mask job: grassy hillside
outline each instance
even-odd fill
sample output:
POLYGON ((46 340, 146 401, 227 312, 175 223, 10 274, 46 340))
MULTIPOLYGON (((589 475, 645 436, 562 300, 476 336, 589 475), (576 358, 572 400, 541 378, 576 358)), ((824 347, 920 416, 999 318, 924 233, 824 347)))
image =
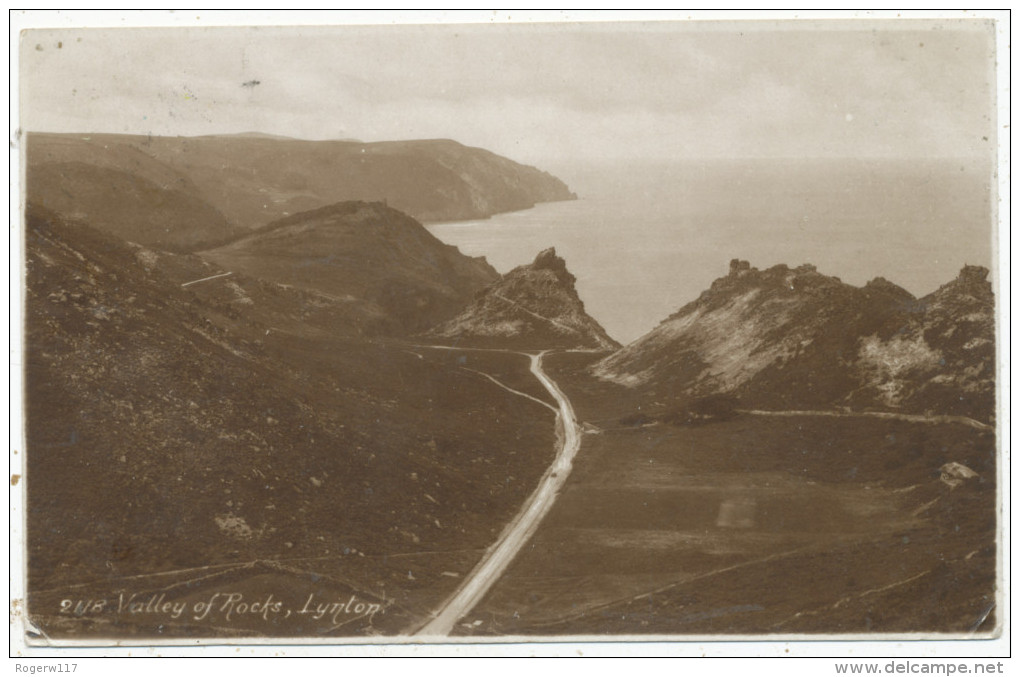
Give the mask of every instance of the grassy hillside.
POLYGON ((187 176, 130 144, 90 137, 29 134, 27 140, 26 192, 28 201, 69 218, 83 219, 100 225, 103 230, 131 241, 166 249, 184 250, 199 247, 208 242, 239 234, 245 228, 228 220, 187 176))
MULTIPOLYGON (((195 599, 207 589, 282 590, 298 608, 308 593, 351 594, 380 602, 388 612, 337 627, 296 616, 278 623, 231 626, 238 633, 296 634, 397 632, 435 606, 457 583, 528 494, 554 451, 552 412, 453 364, 422 358, 405 349, 361 339, 342 311, 331 313, 320 296, 241 277, 225 277, 182 288, 197 272, 212 273, 200 259, 152 252, 33 207, 27 218, 26 359, 29 612, 33 621, 56 635, 70 630, 58 604, 69 596, 114 597, 124 591, 159 591, 175 599, 195 599)), ((218 633, 211 620, 99 614, 93 620, 101 633, 150 636, 218 633)), ((528 362, 523 356, 508 356, 500 370, 526 379, 528 362)))
POLYGON ((413 218, 380 203, 344 202, 281 219, 227 244, 201 253, 202 257, 227 270, 244 272, 261 279, 327 295, 339 303, 368 302, 385 314, 393 325, 409 332, 422 330, 455 314, 479 290, 499 276, 484 259, 464 256, 455 247, 442 243, 413 218))

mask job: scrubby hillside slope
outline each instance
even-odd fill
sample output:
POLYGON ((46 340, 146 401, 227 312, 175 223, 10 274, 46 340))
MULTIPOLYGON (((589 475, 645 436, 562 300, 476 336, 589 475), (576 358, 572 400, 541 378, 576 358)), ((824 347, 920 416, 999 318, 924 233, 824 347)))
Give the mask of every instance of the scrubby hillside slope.
MULTIPOLYGON (((197 259, 150 251, 33 207, 28 213, 25 358, 30 614, 45 630, 66 585, 89 583, 98 595, 109 595, 121 577, 215 565, 304 557, 313 573, 326 566, 345 571, 343 580, 362 596, 389 601, 394 633, 420 608, 430 609, 457 581, 440 576, 442 571, 466 572, 531 490, 554 448, 552 420, 544 408, 454 365, 431 362, 394 347, 304 327, 301 306, 312 296, 266 283, 227 277, 185 287, 180 282, 205 266, 197 259), (428 553, 428 567, 413 565, 418 577, 408 578, 408 565, 417 551, 428 553), (41 590, 56 590, 56 603, 32 602, 41 590), (386 555, 399 552, 403 558, 387 565, 386 555), (209 290, 222 284, 222 296, 209 290)), ((162 619, 155 617, 119 623, 151 636, 162 619)), ((333 634, 360 633, 387 627, 382 616, 372 624, 339 628, 333 634)), ((293 581, 293 574, 251 570, 250 574, 293 581)), ((288 626, 267 631, 286 634, 299 631, 288 626)))

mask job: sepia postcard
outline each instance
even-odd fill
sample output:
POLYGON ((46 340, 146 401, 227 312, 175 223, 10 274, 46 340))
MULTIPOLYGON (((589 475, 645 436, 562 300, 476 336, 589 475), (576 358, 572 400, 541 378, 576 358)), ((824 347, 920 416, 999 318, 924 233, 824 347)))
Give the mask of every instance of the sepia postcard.
POLYGON ((19 434, 12 435, 13 626, 29 648, 98 645, 482 643, 621 640, 986 639, 1000 637, 1004 624, 1002 386, 1000 220, 1002 126, 997 53, 1008 30, 1001 17, 947 16, 662 20, 376 22, 372 24, 93 27, 55 22, 20 32, 15 156, 20 155, 21 204, 14 213, 22 274, 19 434))

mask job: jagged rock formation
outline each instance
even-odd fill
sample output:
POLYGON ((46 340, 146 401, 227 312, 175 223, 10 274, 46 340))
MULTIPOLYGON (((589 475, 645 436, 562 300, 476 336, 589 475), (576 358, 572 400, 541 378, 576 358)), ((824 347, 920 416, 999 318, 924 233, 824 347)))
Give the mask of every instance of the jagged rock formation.
POLYGON ((366 302, 372 304, 396 326, 407 332, 420 331, 454 315, 483 287, 497 278, 498 274, 484 259, 464 256, 456 247, 442 243, 413 218, 381 203, 344 202, 284 218, 226 245, 200 253, 226 270, 245 272, 259 278, 329 295, 337 300, 366 302))
POLYGON ((565 261, 557 255, 553 247, 539 253, 531 264, 517 267, 487 288, 459 315, 429 331, 427 337, 465 345, 478 345, 535 349, 556 348, 614 349, 620 347, 586 311, 575 289, 575 277, 567 270, 565 261))
POLYGON ((791 269, 782 264, 760 272, 745 261, 733 260, 728 275, 715 281, 697 300, 683 307, 651 332, 593 366, 593 373, 606 380, 629 386, 652 387, 661 397, 686 397, 729 392, 747 404, 772 409, 814 408, 843 406, 966 415, 987 421, 994 416, 994 306, 986 269, 967 265, 958 278, 922 300, 881 277, 857 288, 820 273, 810 264, 791 269))
POLYGON ((85 219, 99 227, 141 244, 190 251, 293 214, 349 200, 384 201, 422 221, 443 221, 489 217, 496 213, 529 208, 540 202, 575 198, 562 181, 536 168, 520 164, 482 149, 467 147, 450 140, 434 140, 363 143, 356 141, 308 141, 258 135, 187 137, 151 137, 103 134, 32 134, 27 137, 27 192, 31 201, 61 214, 85 219))
POLYGON ((994 411, 995 347, 994 298, 986 267, 964 266, 958 277, 919 301, 919 312, 910 315, 894 336, 888 338, 872 335, 862 338, 856 364, 863 386, 848 399, 852 403, 878 402, 885 405, 941 413, 968 413, 983 420, 989 419, 994 411))

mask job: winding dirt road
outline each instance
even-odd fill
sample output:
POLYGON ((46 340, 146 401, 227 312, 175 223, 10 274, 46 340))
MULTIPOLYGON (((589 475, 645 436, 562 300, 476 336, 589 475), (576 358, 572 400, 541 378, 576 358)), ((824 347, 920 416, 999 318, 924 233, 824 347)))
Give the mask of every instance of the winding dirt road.
MULTIPOLYGON (((560 449, 537 487, 514 518, 504 529, 500 536, 454 594, 449 598, 414 635, 439 637, 449 635, 458 621, 473 609, 505 571, 519 551, 533 534, 541 521, 551 508, 572 467, 572 461, 580 447, 581 434, 572 405, 557 385, 542 369, 542 360, 547 351, 536 354, 522 353, 529 356, 531 361, 530 370, 556 400, 558 404, 556 419, 560 449)), ((420 346, 448 349, 440 346, 420 346)))

